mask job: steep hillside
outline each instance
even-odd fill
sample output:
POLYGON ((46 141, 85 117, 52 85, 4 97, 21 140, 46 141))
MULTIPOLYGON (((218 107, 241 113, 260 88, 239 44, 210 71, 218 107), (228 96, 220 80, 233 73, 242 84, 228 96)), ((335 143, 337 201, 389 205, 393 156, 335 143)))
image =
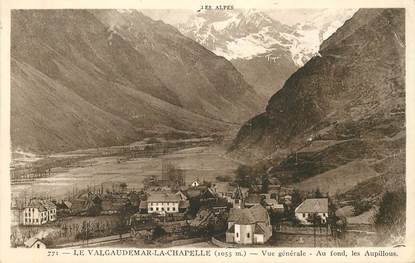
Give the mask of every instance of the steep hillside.
POLYGON ((174 27, 154 21, 138 12, 127 12, 111 10, 19 10, 12 13, 11 57, 11 132, 13 148, 19 148, 30 151, 59 151, 80 148, 127 143, 147 134, 159 134, 174 133, 190 136, 228 130, 229 126, 242 122, 261 110, 261 100, 230 63, 180 34, 174 27))
MULTIPOLYGON (((261 160, 266 159, 268 172, 288 183, 294 183, 318 176, 321 180, 314 180, 316 188, 326 184, 320 181, 329 178, 326 173, 338 168, 336 175, 347 179, 348 174, 363 171, 366 177, 381 176, 387 185, 392 185, 394 189, 404 184, 405 144, 405 18, 403 9, 361 9, 320 46, 320 56, 313 58, 289 78, 282 89, 271 98, 265 112, 248 121, 241 129, 230 150, 232 154, 261 160), (390 162, 389 166, 379 166, 383 162, 390 162), (367 160, 363 162, 353 162, 358 160, 367 160)), ((361 181, 349 176, 355 183, 344 182, 343 193, 352 189, 361 181)))

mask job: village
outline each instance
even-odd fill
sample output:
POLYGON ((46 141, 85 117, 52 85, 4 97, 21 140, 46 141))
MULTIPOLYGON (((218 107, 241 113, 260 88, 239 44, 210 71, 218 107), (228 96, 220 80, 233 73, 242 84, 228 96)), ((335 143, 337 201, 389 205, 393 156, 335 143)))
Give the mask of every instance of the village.
POLYGON ((70 197, 60 200, 52 198, 32 197, 12 202, 12 246, 34 248, 55 248, 118 245, 137 247, 165 247, 191 245, 226 247, 261 246, 298 246, 319 247, 342 246, 350 245, 350 234, 372 236, 370 226, 359 230, 347 230, 347 221, 337 208, 334 200, 317 189, 311 192, 301 192, 293 187, 282 185, 276 177, 261 177, 248 187, 237 178, 219 176, 213 183, 197 179, 186 185, 183 172, 169 163, 164 163, 161 176, 150 176, 144 180, 142 189, 132 189, 124 182, 90 186, 75 192, 70 197))

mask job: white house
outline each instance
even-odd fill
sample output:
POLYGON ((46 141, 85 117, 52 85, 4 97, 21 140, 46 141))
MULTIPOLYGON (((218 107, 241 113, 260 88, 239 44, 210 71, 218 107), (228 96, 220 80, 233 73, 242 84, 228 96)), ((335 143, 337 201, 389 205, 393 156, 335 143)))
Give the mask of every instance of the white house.
POLYGON ((315 215, 319 216, 322 224, 323 224, 327 223, 328 213, 328 199, 326 198, 316 198, 314 199, 307 199, 302 203, 295 209, 295 215, 298 220, 303 224, 313 224, 312 219, 313 219, 313 215, 315 215))
POLYGON ((234 193, 237 188, 237 186, 236 185, 232 185, 228 182, 215 182, 212 187, 218 197, 223 198, 225 198, 229 201, 227 202, 231 202, 231 199, 234 194, 234 193))
POLYGON ((31 238, 24 242, 25 247, 28 248, 45 249, 46 247, 45 243, 43 243, 40 239, 32 237, 33 238, 31 238))
POLYGON ((48 220, 48 216, 47 211, 45 208, 42 204, 40 200, 34 199, 30 201, 28 205, 26 205, 23 211, 23 224, 26 225, 38 225, 45 224, 48 220))
POLYGON ((284 212, 284 206, 283 204, 279 204, 277 200, 276 199, 266 198, 264 201, 266 205, 266 208, 269 209, 273 210, 277 212, 284 212))
POLYGON ((213 184, 212 188, 216 195, 220 198, 225 198, 228 202, 229 203, 233 205, 233 207, 241 208, 241 202, 243 202, 243 200, 247 198, 249 189, 247 188, 237 186, 239 185, 228 183, 230 182, 218 182, 214 184, 213 184))
POLYGON ((228 222, 228 228, 226 232, 226 242, 230 243, 245 244, 262 244, 269 240, 272 235, 272 225, 271 227, 269 216, 265 208, 260 205, 255 205, 250 208, 232 208, 229 213, 228 222))
POLYGON ((23 225, 41 225, 46 223, 49 221, 56 221, 56 205, 51 202, 52 201, 46 200, 32 199, 29 203, 23 210, 23 225))
POLYGON ((186 201, 184 196, 179 192, 175 194, 171 193, 161 192, 154 192, 156 193, 151 193, 147 200, 147 207, 148 213, 157 213, 161 214, 170 213, 177 213, 179 212, 180 204, 186 201))
POLYGON ((194 180, 191 184, 191 187, 195 187, 194 188, 199 186, 201 184, 199 180, 198 179, 194 180))
POLYGON ((47 220, 51 222, 56 221, 57 217, 57 208, 55 204, 52 201, 48 200, 42 200, 41 202, 47 211, 48 218, 49 219, 47 220))

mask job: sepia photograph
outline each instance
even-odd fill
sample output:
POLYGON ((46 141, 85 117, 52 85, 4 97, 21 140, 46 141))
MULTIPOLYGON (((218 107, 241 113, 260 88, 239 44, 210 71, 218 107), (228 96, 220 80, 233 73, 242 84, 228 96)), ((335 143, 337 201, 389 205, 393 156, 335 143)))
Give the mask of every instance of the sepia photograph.
POLYGON ((44 249, 123 248, 165 249, 170 248, 300 248, 405 247, 407 219, 406 134, 406 8, 239 8, 235 5, 205 4, 196 9, 11 9, 10 15, 10 164, 8 168, 10 189, 10 248, 44 249))

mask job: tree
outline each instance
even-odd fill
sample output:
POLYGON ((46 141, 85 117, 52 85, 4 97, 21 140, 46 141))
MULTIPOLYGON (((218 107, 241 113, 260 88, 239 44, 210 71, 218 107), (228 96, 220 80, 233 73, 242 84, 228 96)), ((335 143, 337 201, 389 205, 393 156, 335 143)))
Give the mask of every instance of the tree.
POLYGON ((355 200, 352 204, 353 208, 353 212, 355 216, 359 215, 371 209, 372 208, 372 204, 367 200, 363 200, 357 199, 359 200, 355 200))
POLYGON ((304 196, 298 189, 294 189, 294 190, 291 196, 292 196, 292 207, 294 207, 294 208, 299 206, 304 200, 304 196))
POLYGON ((268 174, 266 173, 264 173, 261 178, 261 185, 262 185, 261 189, 262 193, 267 193, 268 191, 269 186, 270 182, 269 181, 268 174))
POLYGON ((195 216, 199 210, 201 206, 201 203, 199 197, 192 197, 190 198, 189 199, 189 207, 188 214, 192 215, 190 216, 195 216))
POLYGON ((313 196, 315 198, 323 198, 323 194, 321 192, 319 188, 318 188, 314 191, 313 196))
POLYGON ((125 192, 127 188, 127 183, 123 182, 121 184, 120 182, 120 187, 123 193, 124 192, 125 192))
POLYGON ((209 181, 203 180, 201 184, 203 186, 211 187, 212 185, 213 184, 209 181))
POLYGON ((271 225, 279 225, 284 217, 284 213, 279 212, 275 211, 272 211, 268 214, 270 215, 270 219, 271 225))
POLYGON ((313 231, 314 247, 316 247, 316 227, 317 227, 321 228, 322 224, 322 219, 320 215, 316 213, 313 213, 311 216, 311 220, 310 220, 313 225, 313 231))
POLYGON ((385 192, 380 203, 379 209, 375 217, 375 226, 378 233, 378 243, 391 242, 402 242, 405 234, 406 228, 406 191, 404 190, 394 192, 385 192))
POLYGON ((153 240, 158 238, 164 235, 167 232, 159 225, 158 225, 153 229, 152 234, 152 238, 153 240))
POLYGON ((84 221, 83 220, 82 225, 78 233, 76 234, 75 239, 79 240, 83 240, 87 242, 87 243, 91 236, 91 229, 90 225, 88 221, 84 221))
POLYGON ((129 218, 128 211, 126 207, 123 207, 119 212, 118 218, 116 225, 116 229, 115 229, 119 236, 119 239, 122 240, 122 234, 128 232, 129 228, 129 226, 127 220, 129 218))
POLYGON ((173 164, 169 163, 163 163, 162 169, 162 176, 164 180, 167 180, 168 185, 173 186, 181 186, 185 185, 184 171, 182 169, 176 168, 173 164))
POLYGON ((254 176, 253 175, 253 171, 252 167, 245 165, 240 165, 235 172, 236 174, 236 182, 242 187, 249 187, 256 183, 256 180, 254 176))

